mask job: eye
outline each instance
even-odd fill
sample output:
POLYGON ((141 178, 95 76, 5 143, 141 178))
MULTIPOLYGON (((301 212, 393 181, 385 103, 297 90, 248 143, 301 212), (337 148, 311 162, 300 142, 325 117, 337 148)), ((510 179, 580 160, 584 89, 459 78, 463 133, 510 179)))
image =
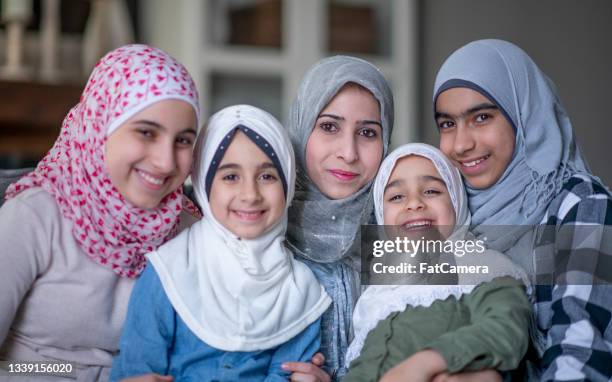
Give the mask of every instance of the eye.
POLYGON ((483 122, 493 117, 489 114, 483 113, 475 116, 475 121, 479 123, 483 122))
POLYGON ((136 129, 137 133, 144 138, 153 138, 155 135, 153 130, 149 129, 136 129))
POLYGON ((378 136, 378 131, 377 133, 376 129, 370 128, 363 128, 359 130, 358 134, 366 138, 374 138, 378 136))
POLYGON ((437 122, 439 130, 443 130, 448 129, 454 127, 454 122, 450 120, 440 120, 437 122))
POLYGON ((180 136, 176 138, 176 143, 181 146, 187 146, 191 147, 193 144, 193 139, 190 137, 180 137, 180 136))
POLYGON ((273 182, 278 180, 278 177, 275 175, 277 174, 269 173, 264 173, 260 175, 260 179, 267 182, 273 182))
POLYGON ((327 133, 334 133, 338 131, 338 126, 334 123, 326 121, 322 122, 319 125, 320 128, 327 133))
POLYGON ((229 182, 233 182, 238 180, 238 175, 233 173, 229 173, 224 175, 223 175, 221 179, 224 181, 229 182))
POLYGON ((425 195, 436 195, 441 194, 441 191, 440 191, 436 189, 426 189, 424 192, 425 195))
POLYGON ((404 196, 400 194, 396 194, 391 196, 390 196, 387 201, 392 203, 395 202, 401 201, 403 197, 404 196))

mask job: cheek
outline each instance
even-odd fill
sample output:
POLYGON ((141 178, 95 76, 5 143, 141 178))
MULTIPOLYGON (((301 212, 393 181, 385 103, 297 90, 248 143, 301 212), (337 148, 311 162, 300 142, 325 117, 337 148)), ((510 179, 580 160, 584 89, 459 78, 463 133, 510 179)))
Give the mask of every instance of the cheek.
POLYGON ((440 136, 439 147, 442 152, 446 155, 449 156, 452 154, 453 140, 450 134, 449 133, 445 133, 445 134, 440 136))
POLYGON ((360 156, 362 164, 364 168, 364 172, 368 177, 367 181, 373 179, 377 172, 379 168, 382 161, 383 147, 382 142, 378 140, 378 142, 360 145, 360 156))
POLYGON ((317 134, 313 132, 310 137, 307 143, 305 151, 305 156, 306 168, 308 175, 311 179, 316 178, 317 170, 324 156, 323 148, 326 146, 322 144, 321 139, 318 138, 317 134))

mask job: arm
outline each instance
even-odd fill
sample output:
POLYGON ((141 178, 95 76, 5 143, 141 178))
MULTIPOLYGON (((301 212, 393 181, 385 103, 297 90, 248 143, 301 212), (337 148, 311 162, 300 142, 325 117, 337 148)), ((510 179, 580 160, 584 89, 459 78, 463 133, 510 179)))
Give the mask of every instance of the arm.
POLYGON ((463 371, 475 371, 493 368, 500 370, 511 370, 517 367, 527 349, 529 341, 528 329, 531 316, 531 305, 528 300, 521 282, 509 277, 502 277, 481 285, 474 289, 469 295, 465 296, 465 302, 469 306, 471 317, 471 324, 452 332, 446 333, 431 342, 427 347, 439 353, 445 360, 447 367, 446 371, 452 373, 463 371))
POLYGON ((546 334, 546 348, 541 359, 542 381, 558 380, 561 375, 565 379, 570 376, 574 379, 599 381, 609 380, 612 374, 610 367, 612 360, 609 345, 612 341, 612 286, 610 286, 611 268, 609 264, 612 259, 612 202, 609 197, 597 197, 591 196, 576 203, 563 217, 557 228, 554 246, 557 276, 554 287, 548 289, 550 297, 542 296, 537 300, 550 301, 548 330, 546 334), (568 270, 580 271, 568 274, 568 270))
POLYGON ((5 341, 18 309, 22 301, 34 283, 38 275, 46 269, 51 256, 52 245, 51 241, 54 223, 53 214, 38 214, 36 209, 18 198, 7 201, 0 209, 0 291, 0 345, 5 341))
POLYGON ((282 367, 283 363, 288 361, 299 362, 310 362, 314 355, 319 350, 320 344, 320 331, 321 319, 319 318, 300 333, 285 343, 279 346, 272 357, 268 371, 268 376, 265 380, 266 382, 279 381, 286 381, 290 375, 289 372, 282 367))
POLYGON ((113 362, 110 381, 116 381, 124 378, 153 373, 160 375, 168 375, 169 359, 169 350, 173 343, 175 320, 173 308, 166 296, 160 281, 152 265, 149 263, 135 285, 131 295, 126 319, 120 342, 120 350, 113 362))

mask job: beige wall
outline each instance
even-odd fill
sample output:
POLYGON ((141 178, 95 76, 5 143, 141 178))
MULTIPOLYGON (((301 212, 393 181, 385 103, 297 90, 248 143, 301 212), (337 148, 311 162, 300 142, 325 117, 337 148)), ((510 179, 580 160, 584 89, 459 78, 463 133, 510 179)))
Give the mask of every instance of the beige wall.
POLYGON ((470 41, 485 38, 500 38, 509 40, 521 46, 555 82, 573 124, 578 141, 594 173, 601 177, 608 186, 612 185, 612 1, 603 0, 421 0, 422 17, 421 32, 422 69, 421 98, 421 122, 423 139, 433 144, 437 143, 437 134, 432 116, 431 98, 435 73, 447 56, 459 47, 470 41))

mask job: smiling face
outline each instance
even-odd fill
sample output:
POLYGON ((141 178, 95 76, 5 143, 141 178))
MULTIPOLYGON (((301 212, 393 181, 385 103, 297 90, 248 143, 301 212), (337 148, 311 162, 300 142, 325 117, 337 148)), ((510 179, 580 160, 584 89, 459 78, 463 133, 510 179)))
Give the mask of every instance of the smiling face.
POLYGON ((267 231, 278 222, 284 213, 285 205, 285 195, 283 190, 282 181, 276 168, 266 154, 261 150, 242 132, 237 132, 233 138, 214 176, 209 196, 209 201, 212 213, 217 221, 236 236, 245 239, 254 239, 267 231))
POLYGON ((192 160, 192 149, 196 134, 196 116, 193 107, 186 102, 178 100, 162 100, 144 109, 122 124, 107 138, 105 160, 108 173, 112 183, 125 199, 133 205, 140 208, 149 209, 157 207, 163 198, 180 187, 190 172, 192 160))
POLYGON ((441 93, 436 100, 436 121, 440 134, 440 149, 453 161, 471 187, 478 189, 485 189, 491 187, 500 179, 511 160, 514 152, 515 142, 515 135, 513 127, 496 105, 477 91, 467 88, 451 88, 441 93))
POLYGON ((321 112, 316 121, 306 147, 305 158, 308 175, 319 190, 330 199, 342 199, 354 194, 374 178, 381 163, 383 150, 381 117, 379 104, 370 92, 357 85, 349 84, 341 89, 321 112))
POLYGON ((390 176, 383 195, 383 207, 384 225, 397 226, 399 233, 411 237, 430 236, 433 227, 437 232, 435 236, 444 239, 450 235, 456 222, 455 211, 453 207, 447 187, 431 160, 421 156, 409 155, 398 160, 390 176))

